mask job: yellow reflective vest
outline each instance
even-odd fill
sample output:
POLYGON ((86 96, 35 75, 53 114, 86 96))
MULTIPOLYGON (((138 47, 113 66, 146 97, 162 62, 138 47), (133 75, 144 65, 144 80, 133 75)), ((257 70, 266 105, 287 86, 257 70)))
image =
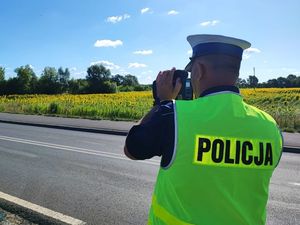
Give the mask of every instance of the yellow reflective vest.
POLYGON ((279 162, 282 150, 282 137, 275 121, 270 115, 258 109, 243 102, 241 96, 232 92, 202 97, 191 101, 174 101, 175 121, 175 145, 172 161, 168 167, 160 168, 152 200, 148 221, 148 225, 189 225, 193 224, 202 225, 256 225, 265 224, 266 218, 266 207, 268 198, 269 184, 274 169, 279 162))

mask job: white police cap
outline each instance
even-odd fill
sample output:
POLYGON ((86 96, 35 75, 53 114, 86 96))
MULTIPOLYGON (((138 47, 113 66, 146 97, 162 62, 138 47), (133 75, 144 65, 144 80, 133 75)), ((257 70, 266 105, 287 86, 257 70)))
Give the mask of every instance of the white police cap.
POLYGON ((192 56, 190 61, 185 68, 185 70, 190 72, 191 71, 192 61, 194 58, 201 56, 215 54, 220 54, 229 55, 237 58, 241 60, 242 58, 243 51, 251 46, 251 44, 247 41, 231 37, 219 35, 200 34, 198 35, 191 35, 187 37, 187 41, 189 42, 192 48, 193 52, 192 56))

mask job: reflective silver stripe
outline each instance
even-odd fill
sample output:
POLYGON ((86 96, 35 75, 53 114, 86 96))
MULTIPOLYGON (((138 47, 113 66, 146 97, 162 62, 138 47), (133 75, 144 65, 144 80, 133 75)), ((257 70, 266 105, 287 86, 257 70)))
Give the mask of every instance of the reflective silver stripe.
POLYGON ((176 104, 175 100, 173 100, 173 104, 174 116, 174 147, 172 156, 171 160, 167 166, 161 168, 165 169, 168 169, 172 164, 175 159, 176 155, 177 145, 177 117, 176 108, 176 104))
POLYGON ((203 96, 203 97, 216 95, 221 94, 229 93, 239 95, 240 97, 240 94, 232 91, 222 91, 213 93, 203 96))

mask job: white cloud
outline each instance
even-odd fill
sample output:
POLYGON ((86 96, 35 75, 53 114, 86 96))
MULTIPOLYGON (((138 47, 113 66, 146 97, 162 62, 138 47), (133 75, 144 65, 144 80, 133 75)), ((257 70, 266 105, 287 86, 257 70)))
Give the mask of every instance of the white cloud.
POLYGON ((119 74, 124 74, 122 75, 129 74, 131 73, 126 70, 122 68, 121 67, 118 71, 119 74))
POLYGON ((144 84, 152 84, 152 83, 155 78, 154 78, 150 75, 146 77, 142 79, 141 78, 141 83, 144 84))
POLYGON ((90 65, 102 65, 106 67, 108 69, 112 70, 116 70, 120 69, 120 66, 114 64, 114 63, 104 60, 100 60, 102 61, 91 62, 90 65))
POLYGON ((72 77, 76 78, 76 79, 80 78, 84 78, 86 76, 86 72, 84 71, 81 71, 77 72, 71 73, 72 77))
POLYGON ((243 59, 247 60, 248 59, 250 58, 252 54, 256 53, 260 53, 262 51, 256 48, 249 48, 245 50, 243 54, 243 59))
POLYGON ((96 47, 114 47, 114 48, 118 46, 122 46, 123 44, 124 43, 120 40, 114 40, 116 41, 110 40, 97 40, 94 45, 96 47))
POLYGON ((297 71, 295 70, 297 69, 293 68, 282 67, 281 70, 286 71, 290 71, 288 72, 293 71, 297 71))
POLYGON ((188 50, 187 53, 188 55, 192 55, 192 50, 188 50))
POLYGON ((207 21, 200 23, 200 25, 205 27, 208 26, 214 26, 219 23, 221 22, 218 20, 210 20, 212 21, 207 21))
POLYGON ((148 13, 146 12, 150 12, 150 8, 146 7, 148 8, 145 8, 141 9, 141 14, 148 13))
POLYGON ((123 17, 123 19, 129 19, 131 16, 128 14, 124 14, 123 17))
POLYGON ((77 68, 76 67, 72 67, 71 66, 70 71, 73 72, 77 71, 77 68))
POLYGON ((133 54, 144 55, 149 55, 153 54, 153 51, 151 50, 137 50, 139 51, 134 51, 133 54))
POLYGON ((175 15, 179 14, 179 12, 174 10, 171 10, 166 14, 171 15, 175 15))
POLYGON ((107 22, 114 23, 114 24, 123 20, 129 19, 130 17, 130 15, 128 14, 123 14, 125 15, 114 16, 108 17, 106 20, 107 22))
POLYGON ((146 70, 148 71, 144 71, 140 74, 144 75, 148 74, 152 74, 154 72, 151 70, 146 70))
POLYGON ((147 67, 147 65, 139 63, 129 63, 128 68, 143 68, 147 67))
POLYGON ((33 67, 30 63, 29 67, 32 69, 34 69, 34 65, 33 67))
POLYGON ((262 51, 257 48, 247 48, 245 51, 245 52, 250 53, 259 53, 262 51))
POLYGON ((120 22, 123 18, 123 16, 113 16, 109 17, 105 20, 108 22, 115 23, 120 22))

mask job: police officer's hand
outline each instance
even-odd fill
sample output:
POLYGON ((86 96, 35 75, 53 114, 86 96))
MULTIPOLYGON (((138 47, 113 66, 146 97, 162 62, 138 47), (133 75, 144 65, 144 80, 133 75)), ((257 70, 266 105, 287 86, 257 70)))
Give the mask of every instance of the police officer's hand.
POLYGON ((174 73, 176 69, 174 68, 170 69, 172 70, 161 71, 163 72, 160 71, 156 79, 157 95, 160 100, 160 101, 169 100, 175 99, 178 94, 180 91, 182 85, 181 82, 180 78, 177 79, 176 82, 175 86, 173 86, 173 79, 174 73))

